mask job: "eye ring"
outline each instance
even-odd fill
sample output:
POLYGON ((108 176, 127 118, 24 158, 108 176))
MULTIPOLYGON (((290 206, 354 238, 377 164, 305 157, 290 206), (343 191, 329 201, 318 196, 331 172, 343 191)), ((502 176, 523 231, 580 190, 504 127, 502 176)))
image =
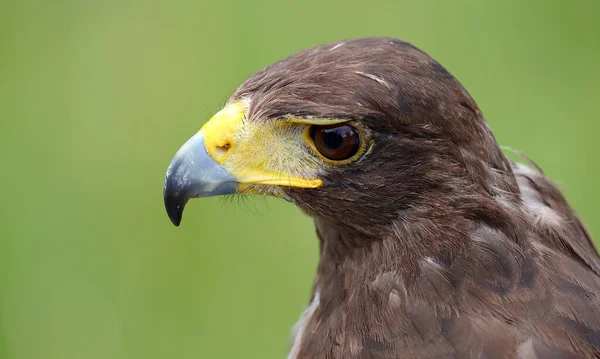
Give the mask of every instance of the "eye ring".
POLYGON ((326 125, 309 125, 306 132, 306 137, 314 151, 320 155, 325 160, 331 163, 340 164, 351 162, 358 154, 362 153, 364 149, 363 138, 361 131, 355 127, 345 123, 326 125))

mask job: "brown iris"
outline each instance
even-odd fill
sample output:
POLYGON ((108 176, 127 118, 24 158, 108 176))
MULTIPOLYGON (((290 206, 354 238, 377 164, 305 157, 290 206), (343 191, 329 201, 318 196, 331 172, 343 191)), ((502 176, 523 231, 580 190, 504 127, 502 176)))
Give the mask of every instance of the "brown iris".
POLYGON ((331 160, 338 161, 342 161, 350 158, 356 154, 360 149, 361 141, 359 131, 355 128, 349 125, 343 124, 337 124, 333 125, 324 125, 322 126, 314 125, 310 127, 310 137, 314 143, 314 147, 325 157, 331 160))

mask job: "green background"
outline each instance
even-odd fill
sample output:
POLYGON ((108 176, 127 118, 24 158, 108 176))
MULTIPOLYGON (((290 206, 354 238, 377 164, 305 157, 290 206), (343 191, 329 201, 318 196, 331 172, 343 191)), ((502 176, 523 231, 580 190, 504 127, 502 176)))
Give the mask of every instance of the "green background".
POLYGON ((240 202, 211 198, 190 203, 181 228, 172 227, 163 209, 162 188, 165 170, 176 150, 218 110, 232 91, 250 74, 296 51, 332 40, 377 35, 393 36, 414 43, 447 67, 476 98, 501 144, 522 150, 556 179, 593 234, 600 236, 598 213, 600 197, 598 154, 600 59, 600 1, 353 1, 151 1, 129 0, 92 1, 0 0, 0 146, 2 199, 0 206, 0 358, 285 358, 291 327, 307 302, 317 259, 317 242, 310 219, 289 204, 272 199, 254 198, 240 202))

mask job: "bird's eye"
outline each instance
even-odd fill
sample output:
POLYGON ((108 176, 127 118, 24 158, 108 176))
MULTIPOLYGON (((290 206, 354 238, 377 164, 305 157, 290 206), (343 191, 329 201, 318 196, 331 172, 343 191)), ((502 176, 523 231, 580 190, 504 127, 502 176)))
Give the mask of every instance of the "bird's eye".
POLYGON ((342 161, 350 158, 356 154, 360 149, 361 141, 360 135, 358 130, 350 125, 342 124, 337 124, 333 125, 314 125, 310 127, 310 137, 317 151, 326 158, 335 161, 342 161))

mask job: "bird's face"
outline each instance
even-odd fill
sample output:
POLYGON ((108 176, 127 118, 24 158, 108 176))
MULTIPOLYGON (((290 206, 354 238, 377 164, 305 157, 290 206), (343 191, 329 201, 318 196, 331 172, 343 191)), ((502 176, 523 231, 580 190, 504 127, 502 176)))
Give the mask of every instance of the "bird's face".
POLYGON ((211 119, 179 150, 168 169, 164 189, 165 203, 171 220, 178 226, 186 202, 191 198, 234 193, 276 196, 295 203, 312 216, 359 230, 389 225, 404 210, 415 206, 417 201, 426 201, 425 193, 455 185, 463 168, 457 161, 459 151, 468 150, 474 129, 468 127, 478 125, 476 105, 456 80, 432 59, 412 46, 391 39, 377 38, 328 44, 299 53, 262 70, 248 79, 232 96, 225 107, 211 119), (456 141, 465 144, 465 148, 457 148, 456 141))
POLYGON ((165 184, 165 201, 169 215, 176 225, 180 222, 184 206, 190 198, 229 194, 251 194, 275 196, 294 202, 310 212, 316 212, 324 202, 335 207, 335 202, 349 200, 344 196, 337 198, 334 189, 339 187, 351 192, 361 189, 352 185, 354 176, 341 173, 359 167, 357 163, 363 163, 372 147, 371 130, 359 121, 346 118, 320 118, 287 116, 280 118, 248 118, 248 109, 251 104, 249 99, 231 102, 212 118, 179 150, 167 172, 165 184), (319 192, 312 195, 318 203, 304 198, 312 192, 319 192), (333 191, 334 196, 327 195, 333 191))

